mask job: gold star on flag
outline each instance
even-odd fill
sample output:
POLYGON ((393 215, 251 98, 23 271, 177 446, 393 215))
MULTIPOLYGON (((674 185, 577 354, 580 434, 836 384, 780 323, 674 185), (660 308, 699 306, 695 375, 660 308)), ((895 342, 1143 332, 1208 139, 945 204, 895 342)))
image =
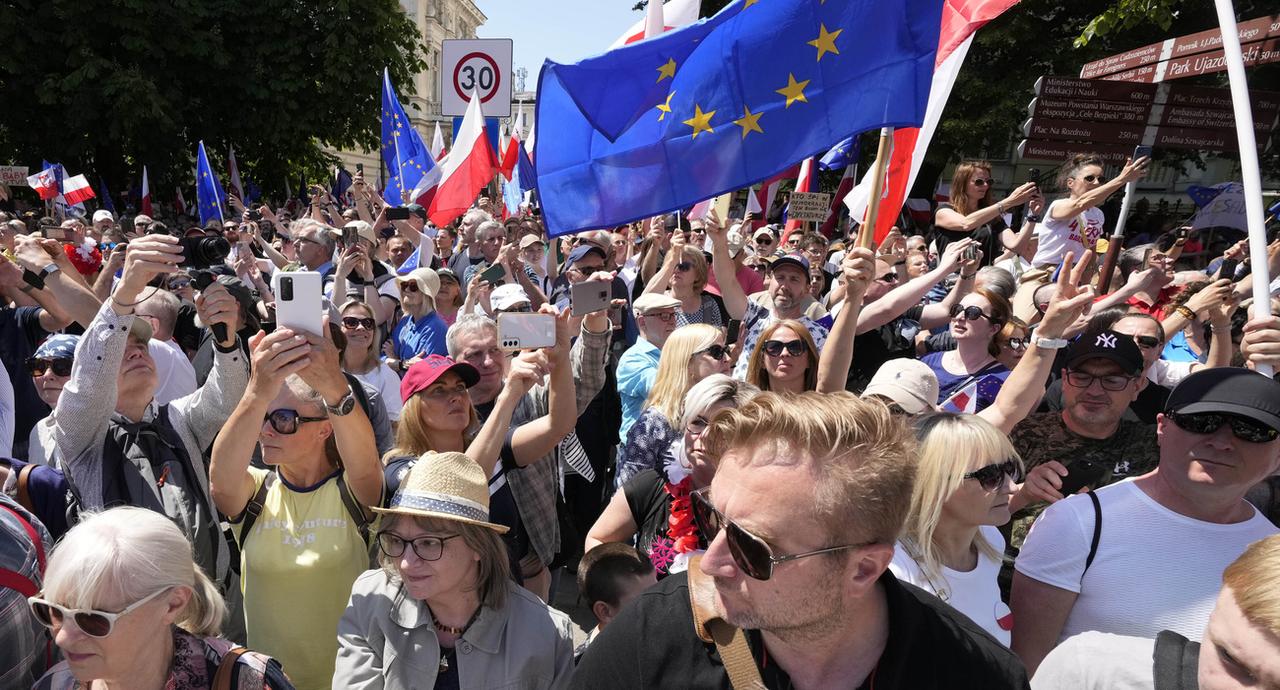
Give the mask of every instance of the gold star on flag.
POLYGON ((759 2, 759 0, 745 0, 743 7, 744 11, 747 7, 749 7, 759 2))
POLYGON ((714 132, 713 128, 709 124, 716 111, 712 111, 705 113, 695 103, 695 114, 693 118, 683 121, 683 123, 693 128, 692 136, 695 140, 699 133, 703 131, 714 132))
POLYGON ((677 66, 674 58, 670 59, 664 64, 658 68, 659 76, 657 80, 659 82, 667 78, 673 78, 677 66))
POLYGON ((673 91, 669 93, 665 103, 657 105, 656 108, 662 112, 657 119, 661 122, 665 117, 665 115, 671 112, 670 104, 675 92, 673 91))
POLYGON ((748 107, 744 106, 744 115, 741 119, 734 120, 734 123, 742 128, 742 137, 744 140, 748 133, 752 131, 762 133, 764 132, 759 126, 758 121, 762 113, 752 113, 748 107))
POLYGON ((828 52, 838 55, 839 51, 835 45, 835 39, 842 33, 843 29, 838 29, 834 32, 828 32, 824 25, 820 23, 820 33, 818 37, 806 43, 818 49, 817 58, 818 62, 828 52))
POLYGON ((810 82, 810 80, 806 80, 799 82, 796 81, 793 74, 789 73, 788 81, 788 85, 781 89, 775 91, 786 98, 785 108, 789 108, 794 102, 798 101, 807 103, 807 98, 805 97, 804 90, 810 82))

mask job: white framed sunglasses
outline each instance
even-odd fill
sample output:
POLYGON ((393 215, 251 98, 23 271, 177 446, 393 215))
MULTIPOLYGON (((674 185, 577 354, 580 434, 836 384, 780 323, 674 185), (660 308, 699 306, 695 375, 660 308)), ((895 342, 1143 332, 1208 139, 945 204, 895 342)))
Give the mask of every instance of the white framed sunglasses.
POLYGON ((44 626, 51 628, 56 624, 63 625, 69 618, 84 634, 97 638, 104 638, 110 635, 117 620, 152 600, 162 593, 169 591, 173 587, 164 587, 118 612, 108 612, 91 609, 71 609, 48 601, 38 596, 28 597, 28 603, 35 618, 44 626))

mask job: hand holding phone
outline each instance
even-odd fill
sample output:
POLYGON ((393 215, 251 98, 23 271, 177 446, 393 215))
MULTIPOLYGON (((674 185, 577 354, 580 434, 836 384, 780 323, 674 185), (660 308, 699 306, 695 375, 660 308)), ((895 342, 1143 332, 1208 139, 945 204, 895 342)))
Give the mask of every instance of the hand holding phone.
POLYGON ((500 313, 497 318, 498 340, 500 348, 508 351, 525 350, 553 347, 556 345, 556 318, 554 314, 536 313, 500 313))
POLYGON ((610 281, 584 281, 571 286, 571 312, 573 316, 578 317, 607 309, 610 305, 611 285, 610 281))
POLYGON ((325 335, 323 327, 323 280, 320 273, 311 271, 285 272, 279 271, 272 276, 272 290, 276 297, 277 326, 319 335, 325 335))
POLYGON ((1069 474, 1062 478, 1062 484, 1059 490, 1064 497, 1078 492, 1085 487, 1097 488, 1098 483, 1106 472, 1106 468, 1101 464, 1085 458, 1075 460, 1067 469, 1069 474))

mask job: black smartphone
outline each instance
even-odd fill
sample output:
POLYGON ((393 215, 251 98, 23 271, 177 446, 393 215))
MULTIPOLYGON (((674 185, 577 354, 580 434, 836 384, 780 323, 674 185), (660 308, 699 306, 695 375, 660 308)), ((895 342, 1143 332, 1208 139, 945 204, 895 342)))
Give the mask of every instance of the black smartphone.
POLYGON ((411 214, 407 207, 388 207, 385 212, 385 216, 388 220, 399 221, 408 220, 411 214))
POLYGON ((1059 491, 1065 497, 1076 493, 1082 488, 1086 486, 1097 489, 1097 484, 1106 472, 1106 468, 1102 465, 1087 459, 1082 458, 1071 463, 1068 467, 1068 475, 1062 478, 1062 485, 1059 491))
POLYGON ((978 257, 978 248, 976 244, 974 244, 967 247, 963 252, 962 256, 963 260, 968 261, 976 260, 978 257))
POLYGON ((736 319, 731 319, 728 323, 727 328, 726 343, 730 345, 735 344, 739 339, 742 322, 736 319))
POLYGON ((356 163, 355 167, 357 173, 363 175, 364 169, 364 167, 362 163, 356 163))
POLYGON ((505 277, 505 267, 501 264, 494 264, 480 273, 480 279, 490 283, 496 285, 505 277))
POLYGON ((1135 147, 1132 157, 1132 160, 1136 160, 1142 157, 1151 157, 1153 150, 1153 146, 1139 145, 1135 147))
POLYGON ((262 217, 260 211, 253 209, 247 209, 245 215, 246 220, 256 222, 261 221, 262 217))
POLYGON ((1040 168, 1029 168, 1027 174, 1027 182, 1038 183, 1041 172, 1040 168))
POLYGON ((1217 279, 1227 279, 1234 280, 1239 263, 1239 259, 1224 259, 1220 266, 1217 279))

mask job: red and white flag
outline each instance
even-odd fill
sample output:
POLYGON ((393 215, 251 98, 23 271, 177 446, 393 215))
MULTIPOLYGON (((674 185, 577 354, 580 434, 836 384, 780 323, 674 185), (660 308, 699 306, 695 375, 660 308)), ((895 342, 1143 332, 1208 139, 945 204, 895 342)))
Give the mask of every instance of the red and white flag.
POLYGON ((507 181, 511 181, 513 172, 518 163, 519 155, 520 141, 517 134, 513 132, 508 140, 499 166, 500 172, 507 181))
POLYGON ((480 190, 492 180, 497 165, 496 157, 485 131, 485 123, 481 112, 480 99, 473 93, 467 110, 456 135, 453 147, 446 158, 437 169, 441 170, 441 177, 430 204, 428 216, 437 227, 443 227, 467 211, 475 200, 480 190))
POLYGON ((67 205, 73 205, 81 203, 96 196, 91 186, 83 174, 81 174, 63 180, 63 196, 67 205))
POLYGON ((828 217, 820 228, 820 232, 826 237, 831 238, 835 236, 835 230, 839 220, 843 199, 851 192, 857 181, 857 164, 849 164, 845 169, 837 190, 832 198, 828 217))
POLYGON ((244 192, 234 154, 234 146, 229 146, 229 156, 227 162, 229 181, 227 192, 243 202, 244 198, 244 192))
MULTIPOLYGON (((801 164, 794 192, 807 193, 817 189, 815 157, 811 157, 804 160, 801 164)), ((803 227, 803 221, 788 218, 781 242, 785 245, 787 237, 794 231, 803 227)))
POLYGON ((146 166, 144 164, 142 174, 140 207, 143 214, 152 216, 152 206, 148 174, 146 166))
POLYGON ((799 165, 794 165, 763 181, 759 189, 749 191, 746 210, 756 215, 756 222, 763 224, 767 223, 767 214, 773 204, 780 182, 787 179, 796 179, 799 173, 799 165))
POLYGON ((434 136, 433 134, 432 142, 429 148, 429 152, 433 160, 438 161, 442 160, 445 153, 445 146, 439 121, 435 121, 434 136))
MULTIPOLYGON (((1017 0, 949 0, 944 6, 935 69, 925 115, 920 128, 899 128, 894 131, 893 150, 887 170, 875 234, 877 243, 885 237, 894 224, 921 166, 930 142, 975 32, 981 27, 1017 3, 1017 0)), ((872 167, 858 185, 844 200, 854 219, 864 219, 872 185, 872 167)))
POLYGON ((700 0, 672 0, 664 4, 659 0, 650 0, 645 19, 638 21, 630 27, 610 46, 611 50, 629 44, 637 42, 657 34, 694 23, 698 18, 700 0))
POLYGON ((56 169, 51 167, 27 178, 27 182, 30 187, 37 192, 41 200, 47 200, 52 199, 58 195, 59 191, 56 169))
POLYGON ((187 206, 180 188, 176 188, 175 201, 175 210, 181 215, 187 215, 187 206))

